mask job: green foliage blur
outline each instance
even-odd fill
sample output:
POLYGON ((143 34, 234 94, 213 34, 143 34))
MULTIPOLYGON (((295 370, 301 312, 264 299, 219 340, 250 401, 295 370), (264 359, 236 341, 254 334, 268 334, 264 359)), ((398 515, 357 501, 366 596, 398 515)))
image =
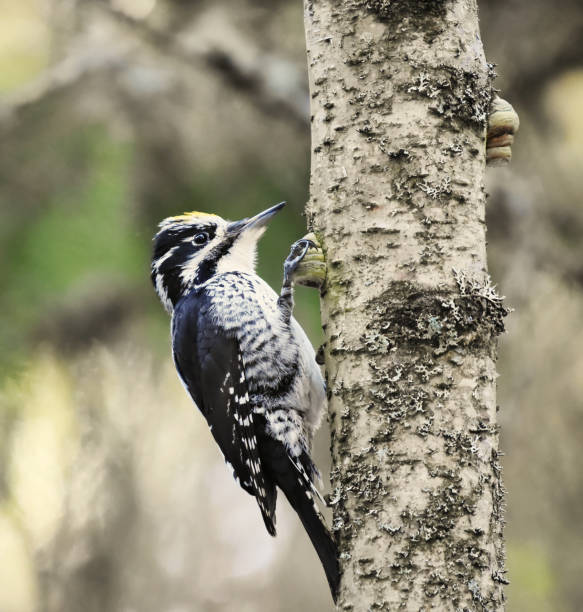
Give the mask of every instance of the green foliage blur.
MULTIPOLYGON (((157 218, 140 210, 132 192, 133 169, 136 163, 135 143, 117 138, 102 124, 80 124, 65 135, 50 163, 65 176, 56 193, 46 195, 46 200, 34 203, 32 214, 20 217, 17 210, 11 213, 9 202, 14 202, 12 194, 5 196, 5 228, 0 267, 4 289, 0 298, 0 309, 9 314, 10 324, 0 329, 0 342, 13 350, 2 352, 0 364, 6 374, 23 362, 42 329, 45 321, 60 309, 83 296, 116 288, 125 296, 140 296, 140 303, 135 303, 132 317, 154 332, 152 350, 160 346, 159 326, 167 328, 168 322, 150 286, 149 265, 151 242, 158 221, 167 216, 197 209, 234 219, 251 215, 281 200, 291 199, 291 205, 278 216, 262 241, 258 267, 259 272, 276 290, 281 278, 281 266, 289 244, 306 232, 301 210, 306 197, 307 173, 305 168, 297 167, 298 186, 286 192, 266 174, 266 168, 248 168, 244 174, 226 177, 209 175, 194 176, 177 198, 171 196, 160 205, 157 218)), ((319 329, 317 302, 306 293, 305 306, 299 305, 299 316, 314 334, 319 329)), ((41 182, 43 177, 34 177, 35 171, 42 173, 43 159, 33 160, 32 167, 26 149, 21 154, 29 160, 20 170, 41 182)), ((93 339, 83 330, 83 338, 64 340, 90 343, 93 339)), ((36 143, 26 143, 25 147, 36 147, 36 143)))
MULTIPOLYGON (((0 93, 0 273, 2 278, 0 344, 0 582, 0 608, 3 612, 147 609, 224 610, 236 599, 272 601, 268 609, 327 608, 330 596, 309 543, 300 541, 298 561, 291 564, 298 581, 316 588, 289 598, 294 583, 276 589, 279 574, 290 570, 284 556, 302 531, 284 503, 279 513, 280 535, 275 543, 265 533, 255 506, 235 486, 201 419, 177 381, 170 356, 169 319, 157 299, 149 277, 151 240, 162 218, 196 209, 235 219, 249 216, 285 199, 289 204, 271 223, 259 247, 258 272, 277 290, 281 282, 282 264, 292 242, 306 233, 303 211, 309 179, 308 129, 301 133, 275 117, 265 120, 257 109, 203 69, 184 69, 173 57, 150 56, 142 45, 128 55, 123 42, 132 35, 82 2, 65 7, 56 1, 44 7, 31 0, 6 8, 0 30, 2 45, 0 93), (224 538, 228 508, 237 507, 237 521, 250 535, 224 538), (123 56, 123 68, 110 68, 107 52, 123 56), (55 70, 63 86, 43 79, 46 71, 55 70), (66 52, 68 44, 77 44, 80 54, 66 52), (90 31, 101 29, 100 40, 92 41, 90 31), (126 568, 141 579, 123 578, 126 568), (211 99, 199 101, 200 89, 211 99)), ((298 289, 296 315, 318 344, 320 337, 318 292, 298 289)), ((301 14, 295 10, 283 19, 301 24, 301 14)), ((326 457, 327 438, 324 432, 319 451, 326 457)), ((174 7, 159 3, 161 12, 174 7)))

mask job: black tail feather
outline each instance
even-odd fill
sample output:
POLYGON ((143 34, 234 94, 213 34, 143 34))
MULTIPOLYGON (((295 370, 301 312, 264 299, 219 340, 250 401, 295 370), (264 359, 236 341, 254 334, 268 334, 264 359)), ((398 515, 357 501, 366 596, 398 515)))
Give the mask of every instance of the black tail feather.
POLYGON ((288 472, 287 477, 278 483, 290 503, 298 515, 317 553, 325 572, 333 599, 336 604, 340 579, 337 547, 314 502, 312 494, 306 483, 295 474, 288 472))
POLYGON ((266 528, 269 534, 274 537, 276 536, 276 514, 275 514, 277 495, 277 490, 274 484, 269 479, 265 479, 266 496, 263 498, 256 497, 257 502, 266 528))
POLYGON ((329 531, 323 522, 321 517, 309 500, 306 499, 306 504, 299 504, 299 508, 292 503, 292 500, 288 497, 306 530, 323 566, 330 589, 335 604, 337 600, 340 578, 337 547, 329 531))
POLYGON ((312 481, 318 471, 306 451, 299 457, 292 459, 284 445, 269 434, 264 433, 265 429, 259 429, 262 464, 265 468, 268 477, 266 481, 268 492, 264 509, 260 506, 267 529, 270 533, 274 532, 276 491, 274 484, 280 488, 299 517, 322 563, 334 602, 337 600, 340 578, 337 547, 315 503, 312 481))

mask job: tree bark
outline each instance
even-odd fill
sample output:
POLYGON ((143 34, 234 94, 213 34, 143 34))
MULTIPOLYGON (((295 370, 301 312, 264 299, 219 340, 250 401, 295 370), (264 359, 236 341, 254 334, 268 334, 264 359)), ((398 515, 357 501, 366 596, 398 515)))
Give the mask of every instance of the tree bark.
POLYGON ((342 610, 502 610, 504 603, 503 491, 500 475, 495 395, 496 337, 502 330, 506 310, 487 277, 485 229, 485 127, 491 96, 491 75, 482 50, 475 0, 304 0, 312 113, 312 168, 308 221, 320 240, 326 256, 328 278, 321 294, 333 459, 332 482, 333 528, 338 540, 343 575, 338 606, 342 610))

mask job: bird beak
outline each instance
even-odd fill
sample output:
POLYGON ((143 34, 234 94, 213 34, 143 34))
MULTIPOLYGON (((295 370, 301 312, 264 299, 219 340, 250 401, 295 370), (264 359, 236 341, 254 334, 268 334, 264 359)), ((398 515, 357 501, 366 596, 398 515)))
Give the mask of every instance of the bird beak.
POLYGON ((263 226, 280 210, 285 206, 286 202, 281 202, 250 218, 246 218, 235 222, 230 223, 227 227, 227 233, 230 235, 237 235, 246 230, 253 228, 259 228, 263 226))

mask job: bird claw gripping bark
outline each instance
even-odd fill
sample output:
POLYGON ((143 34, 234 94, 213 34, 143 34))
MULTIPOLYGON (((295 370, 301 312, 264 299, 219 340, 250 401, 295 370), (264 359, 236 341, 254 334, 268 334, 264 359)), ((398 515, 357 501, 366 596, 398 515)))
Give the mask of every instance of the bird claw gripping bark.
POLYGON ((325 277, 325 269, 324 255, 314 234, 310 233, 292 244, 289 254, 284 263, 284 274, 282 288, 278 300, 278 304, 284 315, 284 319, 289 321, 293 308, 293 285, 297 283, 307 286, 318 288, 322 287, 325 277))
POLYGON ((315 242, 305 237, 292 244, 289 254, 284 263, 284 286, 290 286, 292 282, 296 282, 296 271, 310 248, 316 248, 315 242))
POLYGON ((514 139, 514 134, 519 130, 519 117, 513 108, 508 102, 497 96, 493 99, 488 119, 486 153, 487 164, 493 166, 499 165, 504 165, 510 162, 512 155, 512 151, 511 147, 514 139))
POLYGON ((293 274, 293 281, 297 284, 315 288, 322 288, 326 277, 326 266, 324 254, 317 237, 314 233, 310 232, 300 240, 297 244, 303 241, 308 242, 308 247, 300 261, 298 263, 293 274))

